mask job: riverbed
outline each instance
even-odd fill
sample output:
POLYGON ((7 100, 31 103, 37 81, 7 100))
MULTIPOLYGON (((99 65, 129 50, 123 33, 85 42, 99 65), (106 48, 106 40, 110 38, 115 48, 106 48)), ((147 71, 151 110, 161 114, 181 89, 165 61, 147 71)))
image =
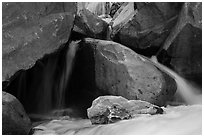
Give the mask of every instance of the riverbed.
POLYGON ((120 121, 116 123, 104 125, 92 125, 89 119, 63 119, 57 118, 59 119, 53 119, 42 123, 34 127, 35 131, 34 130, 34 135, 43 135, 47 134, 52 135, 105 135, 132 135, 136 134, 155 135, 162 134, 169 135, 198 135, 202 134, 202 105, 188 105, 190 106, 183 105, 178 106, 173 106, 161 107, 165 110, 164 114, 154 115, 142 115, 138 117, 132 119, 120 121))

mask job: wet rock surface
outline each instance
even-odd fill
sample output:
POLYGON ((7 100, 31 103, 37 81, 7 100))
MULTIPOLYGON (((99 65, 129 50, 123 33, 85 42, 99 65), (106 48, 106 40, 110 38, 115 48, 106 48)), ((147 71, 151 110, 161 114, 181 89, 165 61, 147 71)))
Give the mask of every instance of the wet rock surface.
POLYGON ((192 80, 194 78, 201 81, 202 77, 202 51, 200 50, 202 47, 202 30, 198 28, 194 27, 190 24, 187 24, 180 32, 170 46, 167 51, 168 55, 169 55, 174 58, 172 58, 170 63, 174 70, 181 75, 192 80))
POLYGON ((201 13, 201 3, 197 2, 198 3, 191 2, 189 3, 184 3, 177 22, 175 26, 171 31, 171 32, 160 50, 157 54, 161 63, 169 65, 175 71, 180 75, 190 80, 194 81, 198 84, 201 85, 202 65, 202 61, 201 57, 202 55, 202 51, 200 50, 202 47, 202 43, 201 36, 202 38, 201 13))
POLYGON ((120 44, 110 41, 106 41, 88 38, 84 40, 84 48, 91 49, 94 51, 95 71, 95 80, 96 88, 104 94, 119 95, 124 97, 128 99, 136 99, 147 101, 154 104, 160 105, 164 105, 166 101, 170 99, 174 94, 176 90, 176 84, 174 80, 169 76, 157 68, 147 59, 136 53, 130 49, 120 44))
MULTIPOLYGON (((171 116, 167 115, 153 115, 158 113, 162 114, 164 110, 169 110, 168 105, 178 105, 191 104, 176 94, 183 92, 181 96, 189 96, 188 101, 197 100, 190 91, 197 91, 197 88, 191 88, 191 83, 186 82, 172 74, 164 67, 159 67, 158 63, 146 57, 154 56, 156 60, 174 70, 181 76, 202 86, 202 38, 202 3, 196 2, 173 3, 163 2, 108 2, 52 3, 46 2, 44 3, 2 3, 2 72, 3 90, 9 93, 3 92, 3 134, 29 134, 52 134, 136 134, 146 134, 149 129, 149 134, 170 133, 177 131, 178 133, 189 134, 201 133, 201 107, 199 104, 199 113, 192 113, 193 109, 189 106, 182 106, 181 109, 185 108, 185 113, 179 114, 170 113, 171 116), (37 125, 44 120, 53 120, 29 131, 30 121, 24 110, 25 109, 33 123, 35 121, 37 125), (77 49, 70 48, 70 43, 77 40, 76 45, 71 47, 77 47, 77 49), (93 125, 90 123, 99 124, 114 123, 105 125, 93 125), (73 119, 86 118, 86 120, 78 121, 73 119), (185 128, 182 131, 178 130, 181 126, 185 128), (153 131, 156 122, 157 131, 153 131), (131 123, 126 125, 127 120, 131 123), (128 131, 124 133, 124 128, 128 131), (197 118, 195 121, 192 116, 197 118), (161 108, 157 106, 166 106, 161 108), (134 132, 132 129, 134 123, 134 132), (179 122, 183 124, 178 125, 179 122), (122 127, 120 123, 124 124, 122 127)), ((180 112, 180 108, 175 108, 176 112, 180 112)))
POLYGON ((96 99, 93 102, 91 107, 87 109, 88 116, 92 123, 93 124, 105 124, 112 123, 116 122, 120 120, 128 119, 140 116, 140 114, 150 114, 152 115, 157 114, 161 114, 163 113, 163 109, 157 106, 151 104, 147 102, 139 100, 128 100, 120 96, 101 96, 96 99))
POLYGON ((88 37, 104 39, 106 39, 107 34, 108 24, 96 15, 91 12, 90 11, 86 9, 83 9, 79 11, 76 17, 74 28, 73 30, 76 32, 86 35, 88 37))
POLYGON ((67 42, 69 38, 70 32, 73 26, 74 17, 76 12, 76 7, 75 3, 2 3, 2 35, 3 33, 2 40, 2 61, 3 71, 2 80, 5 80, 9 78, 17 71, 21 69, 26 69, 31 68, 34 64, 36 60, 42 58, 46 54, 52 53, 57 49, 63 44, 67 42))
MULTIPOLYGON (((121 12, 115 20, 113 20, 113 30, 111 35, 113 40, 133 49, 137 52, 139 53, 143 53, 143 55, 147 55, 150 56, 156 53, 156 52, 163 43, 169 34, 171 30, 171 29, 175 24, 178 16, 173 12, 175 9, 174 8, 171 14, 167 14, 165 10, 163 9, 158 9, 162 7, 161 6, 161 5, 153 3, 136 3, 134 6, 133 3, 128 3, 128 5, 122 10, 125 12, 121 12), (147 50, 151 48, 152 52, 152 53, 147 50), (134 9, 135 5, 137 6, 135 11, 134 9), (126 16, 122 16, 123 13, 126 16), (114 24, 118 24, 119 25, 114 25, 114 24)), ((167 3, 166 6, 170 6, 167 3)), ((178 10, 174 12, 178 13, 178 10)))
POLYGON ((2 134, 7 135, 18 135, 22 134, 23 135, 28 134, 31 128, 31 124, 30 120, 25 111, 23 107, 19 101, 12 95, 8 93, 4 92, 2 92, 2 134))

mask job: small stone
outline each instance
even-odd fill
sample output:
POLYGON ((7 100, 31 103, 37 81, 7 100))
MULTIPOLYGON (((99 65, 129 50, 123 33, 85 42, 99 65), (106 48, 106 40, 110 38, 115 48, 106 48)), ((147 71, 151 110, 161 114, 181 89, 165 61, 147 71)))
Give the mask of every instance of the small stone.
POLYGON ((90 120, 91 120, 92 124, 103 124, 114 123, 120 120, 130 119, 131 118, 138 117, 142 114, 148 114, 152 115, 157 114, 163 114, 163 109, 157 106, 151 104, 147 102, 139 100, 128 100, 120 96, 100 96, 92 102, 92 106, 91 107, 87 109, 87 113, 90 120))

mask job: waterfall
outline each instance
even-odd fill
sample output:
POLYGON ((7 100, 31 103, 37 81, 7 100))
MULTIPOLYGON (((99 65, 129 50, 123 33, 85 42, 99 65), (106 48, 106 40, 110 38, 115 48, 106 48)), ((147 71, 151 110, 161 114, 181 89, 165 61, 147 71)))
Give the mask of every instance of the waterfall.
POLYGON ((202 100, 201 89, 197 88, 199 87, 194 86, 189 82, 180 76, 172 70, 167 67, 163 65, 158 62, 155 56, 154 55, 151 59, 157 67, 165 72, 171 76, 176 81, 177 85, 177 93, 183 98, 186 103, 191 105, 194 104, 202 104, 202 100))
POLYGON ((61 77, 59 87, 58 95, 59 95, 57 99, 57 108, 59 109, 64 107, 66 87, 68 86, 70 75, 71 74, 74 63, 74 61, 76 53, 78 46, 73 41, 71 44, 70 42, 69 48, 66 54, 65 63, 65 68, 61 71, 63 71, 61 77))

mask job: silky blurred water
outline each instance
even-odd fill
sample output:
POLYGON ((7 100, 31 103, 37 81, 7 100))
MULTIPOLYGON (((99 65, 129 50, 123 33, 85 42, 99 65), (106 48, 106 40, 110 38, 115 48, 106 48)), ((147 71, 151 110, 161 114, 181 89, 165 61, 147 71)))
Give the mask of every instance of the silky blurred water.
MULTIPOLYGON (((115 135, 119 134, 121 135, 126 134, 124 135, 131 134, 139 134, 152 135, 163 134, 167 135, 169 134, 173 135, 202 134, 202 104, 201 106, 202 100, 201 89, 197 88, 174 72, 168 68, 157 62, 156 58, 152 58, 151 61, 160 69, 167 73, 173 78, 174 78, 177 84, 177 92, 182 98, 185 101, 186 105, 175 106, 171 106, 163 107, 164 111, 164 114, 154 115, 142 115, 138 117, 132 119, 120 121, 116 123, 104 125, 92 125, 89 119, 75 119, 65 115, 65 116, 56 115, 56 117, 51 117, 34 128, 35 130, 34 134, 38 135, 41 134, 53 134, 62 135, 66 134, 73 135, 79 134, 80 135, 115 135)), ((57 111, 53 113, 57 113, 55 114, 62 113, 72 113, 71 109, 68 111, 57 111)), ((71 71, 68 69, 66 73, 66 77, 68 78, 71 71)), ((72 51, 72 47, 70 50, 69 56, 71 53, 75 53, 75 51, 72 51)), ((69 79, 64 79, 63 81, 67 81, 69 79)), ((59 93, 63 95, 63 93, 59 93)))
POLYGON ((157 61, 156 57, 153 56, 151 59, 152 63, 153 61, 157 67, 165 72, 171 76, 175 80, 177 85, 177 89, 176 93, 180 95, 185 102, 185 103, 190 104, 202 104, 202 94, 201 94, 202 92, 200 88, 198 87, 197 87, 186 80, 180 76, 175 72, 167 67, 161 64, 157 61))
POLYGON ((92 125, 89 119, 81 119, 63 120, 65 119, 52 120, 43 123, 35 127, 36 131, 34 133, 35 135, 48 134, 63 135, 67 134, 72 135, 114 135, 121 134, 119 135, 138 134, 152 135, 163 134, 179 135, 196 134, 202 134, 202 105, 195 105, 187 106, 181 105, 183 106, 178 106, 174 107, 170 106, 163 108, 165 112, 164 114, 156 115, 145 115, 132 119, 120 121, 116 123, 105 125, 92 125))

